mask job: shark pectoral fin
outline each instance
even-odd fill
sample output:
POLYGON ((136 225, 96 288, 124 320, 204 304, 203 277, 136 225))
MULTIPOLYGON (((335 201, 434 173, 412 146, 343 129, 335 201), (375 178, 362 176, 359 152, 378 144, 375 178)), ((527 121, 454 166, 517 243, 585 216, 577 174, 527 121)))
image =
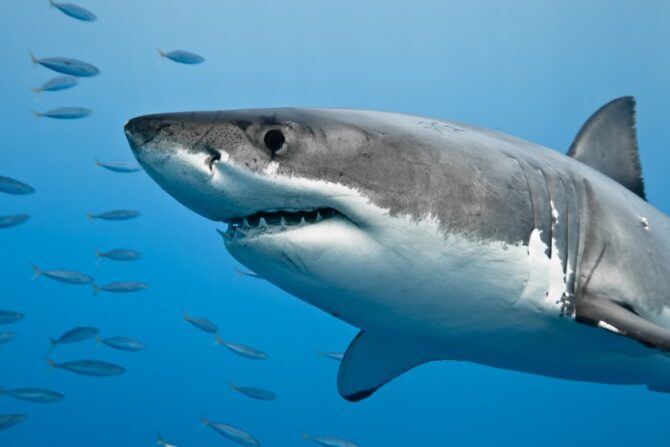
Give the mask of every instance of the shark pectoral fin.
POLYGON ((382 386, 403 373, 423 363, 439 359, 435 354, 419 345, 409 344, 401 339, 388 338, 369 334, 362 330, 352 342, 346 352, 339 369, 337 383, 339 392, 343 398, 353 402, 367 398, 382 386))
POLYGON ((670 330, 645 319, 629 308, 616 303, 610 300, 597 297, 589 297, 577 305, 576 319, 578 322, 596 326, 635 340, 649 347, 670 352, 670 330))
POLYGON ((645 197, 635 129, 635 99, 629 96, 616 99, 603 106, 590 117, 580 130, 569 150, 568 155, 584 163, 615 180, 644 199, 645 197))

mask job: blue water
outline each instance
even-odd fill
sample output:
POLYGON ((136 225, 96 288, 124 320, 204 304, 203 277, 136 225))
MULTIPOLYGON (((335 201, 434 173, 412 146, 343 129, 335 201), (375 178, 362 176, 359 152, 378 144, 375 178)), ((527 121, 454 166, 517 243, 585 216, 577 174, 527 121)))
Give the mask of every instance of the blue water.
POLYGON ((38 192, 30 197, 0 195, 0 214, 28 213, 34 217, 29 223, 0 231, 0 308, 25 312, 27 319, 6 329, 20 333, 16 340, 0 347, 0 387, 42 386, 66 394, 66 401, 49 405, 31 404, 0 396, 0 414, 21 413, 29 416, 24 424, 0 433, 0 447, 153 445, 157 432, 179 446, 222 446, 231 444, 209 429, 196 430, 201 415, 246 429, 267 446, 304 446, 300 432, 347 437, 362 446, 467 445, 668 445, 667 417, 670 395, 650 393, 642 387, 620 387, 567 382, 462 363, 444 362, 422 366, 394 381, 365 402, 350 404, 339 398, 335 385, 337 362, 319 357, 317 351, 343 351, 358 331, 262 281, 234 275, 236 264, 226 252, 214 224, 180 206, 143 173, 116 174, 95 166, 94 160, 131 159, 121 126, 132 116, 153 112, 252 107, 315 106, 375 109, 434 116, 491 127, 565 152, 582 122, 599 106, 615 97, 633 93, 638 99, 638 132, 648 197, 661 211, 670 212, 668 174, 670 43, 670 3, 663 1, 461 1, 167 0, 121 1, 81 0, 100 18, 94 23, 77 22, 40 1, 13 0, 2 3, 0 15, 0 173, 30 183, 38 192), (47 368, 48 340, 77 325, 99 327, 104 336, 123 335, 141 339, 148 347, 138 354, 115 351, 91 341, 57 348, 52 357, 57 361, 96 358, 124 365, 127 374, 112 378, 90 378, 47 368), (56 75, 41 67, 31 68, 28 49, 40 57, 69 56, 96 64, 103 72, 68 91, 36 95, 29 90, 56 75), (45 268, 67 268, 91 274, 101 283, 123 280, 145 281, 151 288, 138 294, 92 296, 89 286, 68 286, 43 278, 31 281, 31 262, 45 268), (223 337, 268 351, 270 360, 254 363, 211 344, 213 337, 181 322, 183 311, 215 320, 223 337), (73 121, 35 120, 30 108, 42 111, 61 106, 80 106, 96 110, 92 117, 73 121), (96 267, 94 251, 122 247, 143 251, 144 259, 126 265, 104 260, 96 267), (204 65, 182 66, 159 57, 156 48, 193 50, 206 58, 204 65), (120 208, 140 209, 144 216, 129 222, 87 221, 85 214, 120 208), (228 389, 228 382, 266 387, 280 395, 275 402, 253 401, 228 389))

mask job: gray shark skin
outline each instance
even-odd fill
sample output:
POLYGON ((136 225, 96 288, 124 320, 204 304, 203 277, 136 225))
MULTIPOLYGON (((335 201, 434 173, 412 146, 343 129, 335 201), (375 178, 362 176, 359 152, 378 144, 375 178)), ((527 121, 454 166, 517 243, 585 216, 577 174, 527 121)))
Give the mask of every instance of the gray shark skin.
POLYGON ((645 200, 634 126, 634 99, 624 96, 605 105, 585 123, 567 155, 504 134, 448 121, 380 112, 322 109, 267 109, 149 115, 129 120, 124 129, 135 155, 148 174, 167 192, 184 205, 207 218, 228 223, 228 231, 220 231, 229 254, 258 275, 299 298, 361 329, 344 356, 338 376, 338 389, 344 398, 354 401, 365 398, 393 378, 418 365, 432 360, 459 360, 564 379, 613 384, 640 384, 657 391, 670 391, 670 295, 670 220, 645 200))

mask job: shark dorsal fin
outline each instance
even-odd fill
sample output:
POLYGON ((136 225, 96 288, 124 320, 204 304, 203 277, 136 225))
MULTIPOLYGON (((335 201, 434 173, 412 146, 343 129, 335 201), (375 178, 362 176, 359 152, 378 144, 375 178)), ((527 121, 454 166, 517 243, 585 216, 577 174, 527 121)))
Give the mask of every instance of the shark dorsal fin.
POLYGON ((567 154, 615 180, 644 199, 645 195, 638 150, 635 127, 635 101, 633 97, 625 96, 614 100, 606 104, 594 113, 581 128, 567 154))

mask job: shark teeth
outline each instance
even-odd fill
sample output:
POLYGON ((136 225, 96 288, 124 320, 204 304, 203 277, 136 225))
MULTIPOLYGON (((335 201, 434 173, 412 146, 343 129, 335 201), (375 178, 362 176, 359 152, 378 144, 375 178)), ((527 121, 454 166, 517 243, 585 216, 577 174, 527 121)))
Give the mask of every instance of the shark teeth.
POLYGON ((237 240, 277 231, 285 231, 310 225, 338 216, 344 216, 339 212, 331 208, 320 208, 318 209, 294 210, 269 210, 260 212, 244 217, 231 219, 223 222, 228 223, 227 231, 217 230, 224 240, 237 240))

